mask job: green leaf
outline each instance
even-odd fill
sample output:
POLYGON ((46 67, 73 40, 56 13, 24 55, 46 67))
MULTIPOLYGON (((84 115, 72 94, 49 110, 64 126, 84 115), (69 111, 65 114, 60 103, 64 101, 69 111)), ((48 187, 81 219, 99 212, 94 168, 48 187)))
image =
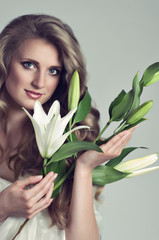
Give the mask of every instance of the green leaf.
POLYGON ((77 110, 74 117, 73 124, 73 125, 84 120, 88 113, 90 112, 91 108, 91 97, 88 91, 89 90, 87 90, 84 97, 80 102, 77 110))
POLYGON ((126 93, 123 89, 119 94, 113 101, 110 105, 109 108, 109 112, 110 120, 112 117, 112 112, 113 108, 121 102, 123 98, 126 94, 126 93))
POLYGON ((112 111, 112 115, 111 120, 114 121, 118 121, 122 120, 129 110, 132 104, 133 98, 132 92, 131 91, 126 94, 125 95, 120 103, 113 108, 112 111))
POLYGON ((129 175, 129 173, 123 173, 119 171, 114 169, 114 168, 107 166, 106 166, 101 165, 97 167, 93 170, 92 175, 92 180, 94 185, 103 186, 106 184, 108 184, 122 179, 129 175))
POLYGON ((82 141, 73 141, 75 142, 70 142, 65 144, 55 153, 47 164, 48 165, 52 162, 56 162, 61 160, 65 158, 71 157, 74 154, 79 152, 80 151, 88 150, 92 150, 100 152, 102 152, 101 148, 99 148, 96 144, 92 142, 82 141))
POLYGON ((144 86, 148 86, 158 81, 159 79, 159 62, 157 62, 151 65, 146 69, 140 82, 140 84, 144 86))
POLYGON ((126 123, 130 125, 134 124, 142 119, 151 108, 153 103, 153 102, 154 101, 150 100, 148 101, 147 101, 134 110, 128 117, 126 120, 126 123))
POLYGON ((71 133, 72 137, 72 141, 78 141, 78 139, 75 133, 73 132, 71 133))
POLYGON ((130 108, 128 112, 124 118, 125 119, 139 106, 140 102, 140 95, 141 91, 138 77, 138 73, 137 73, 134 78, 133 81, 132 90, 131 90, 133 98, 131 107, 130 108))
MULTIPOLYGON (((46 174, 50 172, 51 171, 55 172, 53 173, 58 173, 58 175, 56 179, 54 181, 54 186, 56 186, 56 185, 59 181, 65 174, 66 170, 66 163, 64 158, 63 160, 58 162, 54 162, 46 166, 46 174)), ((61 185, 53 191, 52 198, 59 194, 59 193, 61 190, 62 185, 61 185)))
POLYGON ((79 100, 80 96, 80 84, 79 75, 77 71, 76 70, 73 74, 72 78, 71 79, 69 88, 68 97, 68 109, 69 111, 77 107, 78 105, 79 100))
POLYGON ((117 165, 130 153, 135 150, 139 148, 148 149, 144 147, 129 147, 124 149, 123 149, 120 155, 120 156, 117 157, 112 159, 108 162, 104 165, 106 166, 115 167, 117 165))

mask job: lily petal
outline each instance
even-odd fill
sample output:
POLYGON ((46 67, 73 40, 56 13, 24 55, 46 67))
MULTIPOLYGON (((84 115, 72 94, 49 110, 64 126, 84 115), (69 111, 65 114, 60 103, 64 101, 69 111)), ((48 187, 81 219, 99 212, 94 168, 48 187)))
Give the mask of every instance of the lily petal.
POLYGON ((54 115, 60 114, 60 105, 59 101, 56 100, 56 102, 55 100, 49 110, 48 115, 48 120, 50 121, 53 115, 54 115))
POLYGON ((43 158, 45 155, 45 144, 44 139, 43 132, 39 125, 38 124, 28 111, 24 108, 23 109, 26 113, 30 119, 33 125, 35 133, 36 140, 38 147, 40 153, 43 158))
POLYGON ((54 119, 53 117, 47 127, 45 135, 45 139, 47 146, 46 152, 48 152, 48 148, 49 149, 51 144, 57 140, 60 136, 62 136, 63 133, 61 133, 61 119, 59 115, 55 115, 57 116, 54 116, 54 119))
POLYGON ((56 139, 57 139, 61 136, 62 136, 63 133, 68 123, 72 117, 76 110, 77 109, 74 109, 70 111, 66 116, 61 119, 61 117, 59 113, 56 117, 55 115, 54 121, 51 120, 47 127, 46 134, 46 135, 49 140, 49 142, 50 142, 54 141, 55 143, 56 139))
POLYGON ((46 135, 48 139, 49 143, 50 141, 54 141, 62 135, 64 130, 62 129, 61 122, 61 118, 59 114, 57 116, 56 114, 52 120, 51 118, 51 120, 47 127, 46 131, 46 135))
POLYGON ((38 101, 36 101, 34 107, 34 112, 33 117, 38 124, 42 127, 43 126, 47 123, 47 116, 42 107, 40 102, 38 101))
POLYGON ((33 125, 33 128, 34 126, 36 140, 38 147, 40 153, 43 158, 45 157, 46 151, 46 147, 44 139, 44 137, 39 126, 35 120, 33 123, 32 121, 33 125))
POLYGON ((82 125, 84 126, 79 126, 74 128, 68 132, 61 136, 54 142, 55 141, 51 142, 51 144, 46 155, 48 155, 45 157, 49 158, 60 148, 70 134, 75 131, 79 129, 81 129, 85 128, 90 129, 88 128, 90 127, 86 126, 82 125))
POLYGON ((64 116, 61 120, 62 125, 61 128, 62 126, 62 130, 64 133, 64 129, 66 128, 66 126, 72 117, 75 112, 76 112, 77 108, 72 109, 66 116, 64 116))

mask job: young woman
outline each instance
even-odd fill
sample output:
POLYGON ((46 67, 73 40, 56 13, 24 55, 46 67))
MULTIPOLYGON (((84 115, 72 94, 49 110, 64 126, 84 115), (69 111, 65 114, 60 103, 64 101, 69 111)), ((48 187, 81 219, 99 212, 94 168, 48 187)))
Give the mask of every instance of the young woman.
MULTIPOLYGON (((0 81, 1 85, 0 96, 0 224, 1 240, 11 240, 25 220, 25 218, 30 219, 16 239, 23 240, 27 239, 34 240, 52 239, 57 240, 99 240, 99 234, 93 205, 92 178, 92 170, 97 166, 114 157, 119 155, 129 140, 134 129, 122 132, 116 136, 107 143, 101 146, 103 153, 99 153, 92 151, 85 152, 77 160, 74 175, 74 179, 68 179, 63 185, 62 191, 55 199, 51 199, 56 173, 49 173, 42 179, 40 173, 42 165, 42 159, 39 154, 35 140, 34 132, 30 121, 25 113, 22 109, 23 106, 32 113, 35 101, 39 100, 47 112, 55 99, 60 101, 62 115, 67 114, 67 97, 70 79, 75 70, 79 71, 81 90, 81 98, 84 94, 86 89, 86 74, 85 63, 78 42, 69 26, 58 19, 47 15, 24 15, 14 20, 6 26, 0 35, 0 81)), ((76 132, 77 137, 82 140, 93 141, 98 134, 99 130, 98 122, 99 116, 98 111, 93 108, 82 124, 89 125, 92 131, 81 130, 76 132)), ((71 159, 67 159, 67 168, 71 163, 71 159)))

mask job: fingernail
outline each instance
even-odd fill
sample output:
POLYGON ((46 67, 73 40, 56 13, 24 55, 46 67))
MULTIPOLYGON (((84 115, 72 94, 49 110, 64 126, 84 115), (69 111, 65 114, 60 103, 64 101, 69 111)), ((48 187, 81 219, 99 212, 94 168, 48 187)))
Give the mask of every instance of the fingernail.
POLYGON ((54 173, 54 179, 56 179, 58 175, 57 173, 54 173))
POLYGON ((36 175, 36 179, 40 181, 43 177, 42 175, 38 175, 37 177, 36 175))
POLYGON ((54 172, 52 171, 47 174, 51 177, 52 175, 53 177, 54 172))

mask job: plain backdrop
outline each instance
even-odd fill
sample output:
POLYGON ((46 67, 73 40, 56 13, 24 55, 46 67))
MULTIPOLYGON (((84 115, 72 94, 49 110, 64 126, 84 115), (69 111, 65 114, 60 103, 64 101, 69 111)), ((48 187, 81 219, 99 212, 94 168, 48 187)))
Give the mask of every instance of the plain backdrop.
MULTIPOLYGON (((122 89, 130 91, 133 78, 138 70, 140 78, 147 67, 153 63, 159 61, 159 0, 153 0, 79 0, 47 0, 43 1, 37 0, 29 0, 25 1, 21 0, 0 0, 0 30, 13 18, 23 14, 34 13, 43 13, 53 15, 63 20, 71 26, 81 45, 82 50, 86 58, 88 74, 88 87, 93 99, 93 103, 99 110, 101 114, 101 126, 102 128, 108 119, 108 108, 111 102, 122 89)), ((139 177, 123 180, 106 186, 101 197, 101 202, 99 205, 99 209, 103 217, 103 221, 101 227, 101 232, 102 240, 157 240, 159 233, 158 227, 159 221, 159 170, 139 177)), ((144 146, 150 148, 147 150, 137 150, 126 158, 129 159, 145 156, 159 151, 158 137, 159 133, 159 124, 158 120, 159 114, 159 82, 151 86, 144 89, 141 102, 146 100, 153 99, 154 101, 153 107, 147 115, 148 121, 141 124, 136 130, 128 146, 144 146)), ((109 136, 117 124, 113 124, 104 136, 109 136)))

